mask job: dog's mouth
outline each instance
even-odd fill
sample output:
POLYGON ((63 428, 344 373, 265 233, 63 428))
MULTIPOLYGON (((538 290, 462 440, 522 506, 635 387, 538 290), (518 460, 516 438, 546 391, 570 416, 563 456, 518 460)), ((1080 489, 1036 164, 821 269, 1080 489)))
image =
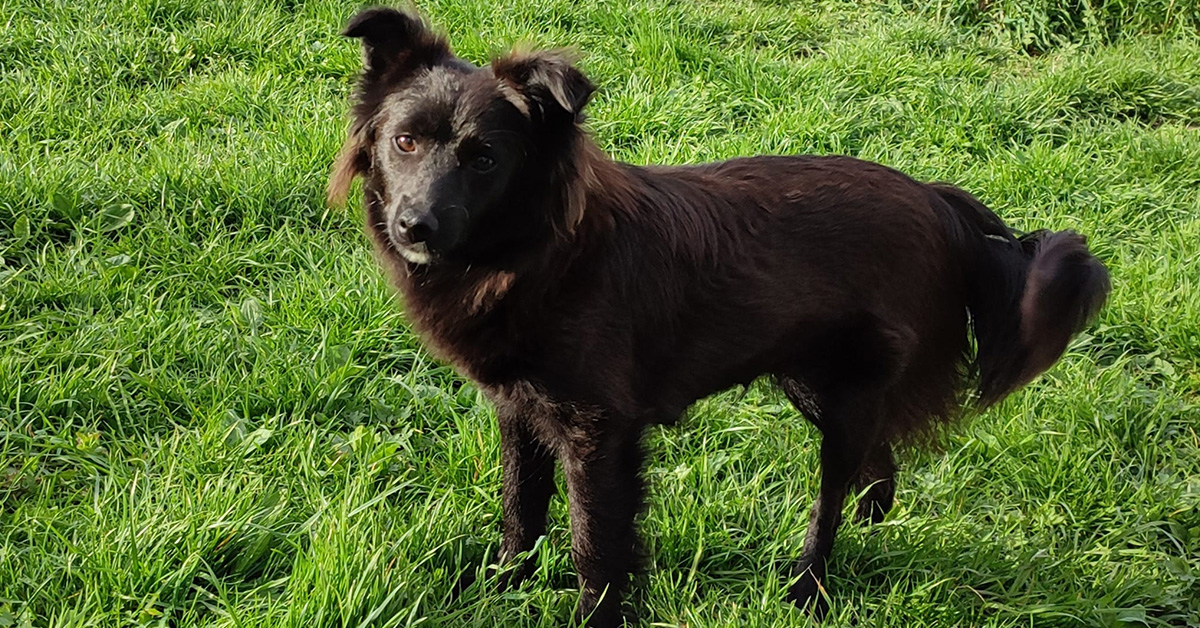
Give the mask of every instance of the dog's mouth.
POLYGON ((383 230, 392 249, 397 253, 407 262, 412 264, 423 265, 431 263, 434 258, 433 252, 429 249, 428 244, 424 241, 414 243, 397 231, 394 225, 388 224, 383 230))
MULTIPOLYGON (((407 224, 395 217, 379 225, 393 252, 410 264, 417 265, 429 265, 439 263, 450 255, 459 241, 462 230, 458 220, 459 216, 466 217, 466 210, 453 205, 448 213, 445 209, 439 215, 413 224, 407 224)), ((393 214, 401 211, 397 209, 393 214)))
POLYGON ((416 244, 407 244, 393 243, 400 255, 408 262, 414 264, 422 265, 430 263, 433 259, 433 255, 424 241, 416 244))

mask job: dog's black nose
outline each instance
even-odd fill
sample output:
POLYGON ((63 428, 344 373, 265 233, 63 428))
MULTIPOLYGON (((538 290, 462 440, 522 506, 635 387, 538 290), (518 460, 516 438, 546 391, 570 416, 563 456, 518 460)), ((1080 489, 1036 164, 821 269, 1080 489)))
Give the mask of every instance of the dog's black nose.
POLYGON ((410 243, 415 244, 425 242, 431 238, 438 226, 437 220, 431 212, 420 215, 404 213, 399 217, 398 224, 400 232, 410 243))

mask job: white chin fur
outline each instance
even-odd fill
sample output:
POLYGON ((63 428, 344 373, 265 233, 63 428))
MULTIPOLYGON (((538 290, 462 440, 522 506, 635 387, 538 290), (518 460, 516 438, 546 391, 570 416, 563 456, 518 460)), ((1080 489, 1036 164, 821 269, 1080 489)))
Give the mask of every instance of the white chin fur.
POLYGON ((431 256, 427 248, 426 244, 422 242, 418 244, 401 247, 397 247, 398 251, 405 260, 414 264, 427 264, 431 260, 431 256))

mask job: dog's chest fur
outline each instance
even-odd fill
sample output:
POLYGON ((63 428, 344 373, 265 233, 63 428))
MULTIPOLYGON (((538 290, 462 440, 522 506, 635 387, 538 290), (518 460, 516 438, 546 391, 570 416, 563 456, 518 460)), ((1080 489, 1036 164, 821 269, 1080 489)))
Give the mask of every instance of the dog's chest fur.
POLYGON ((529 323, 515 320, 516 300, 514 293, 515 274, 505 271, 475 271, 468 269, 461 273, 448 273, 426 268, 402 269, 396 278, 405 302, 406 309, 417 330, 435 354, 451 363, 467 376, 482 384, 503 384, 527 371, 529 356, 537 351, 528 334, 521 333, 521 328, 529 323))
POLYGON ((594 292, 572 293, 569 285, 588 283, 572 276, 552 280, 539 271, 522 281, 520 272, 488 272, 448 273, 432 268, 421 268, 395 276, 411 320, 431 351, 482 387, 495 404, 514 404, 545 418, 571 417, 582 412, 625 416, 648 422, 673 422, 686 404, 674 404, 668 411, 639 395, 633 380, 636 371, 629 328, 611 315, 583 320, 578 317, 597 296, 594 292))

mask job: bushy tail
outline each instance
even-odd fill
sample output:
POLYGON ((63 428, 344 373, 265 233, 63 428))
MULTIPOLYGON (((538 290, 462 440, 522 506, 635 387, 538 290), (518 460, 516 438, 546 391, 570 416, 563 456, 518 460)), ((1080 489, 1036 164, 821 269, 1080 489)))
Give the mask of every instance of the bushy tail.
POLYGON ((979 406, 994 404, 1050 367, 1064 352, 1071 337, 1083 329, 1102 308, 1110 288, 1109 276, 1105 266, 1088 251, 1084 237, 1072 231, 1038 231, 1018 237, 990 210, 967 192, 951 186, 934 184, 933 188, 955 211, 958 224, 955 233, 962 239, 964 255, 968 256, 968 304, 976 340, 975 366, 978 377, 979 406))

